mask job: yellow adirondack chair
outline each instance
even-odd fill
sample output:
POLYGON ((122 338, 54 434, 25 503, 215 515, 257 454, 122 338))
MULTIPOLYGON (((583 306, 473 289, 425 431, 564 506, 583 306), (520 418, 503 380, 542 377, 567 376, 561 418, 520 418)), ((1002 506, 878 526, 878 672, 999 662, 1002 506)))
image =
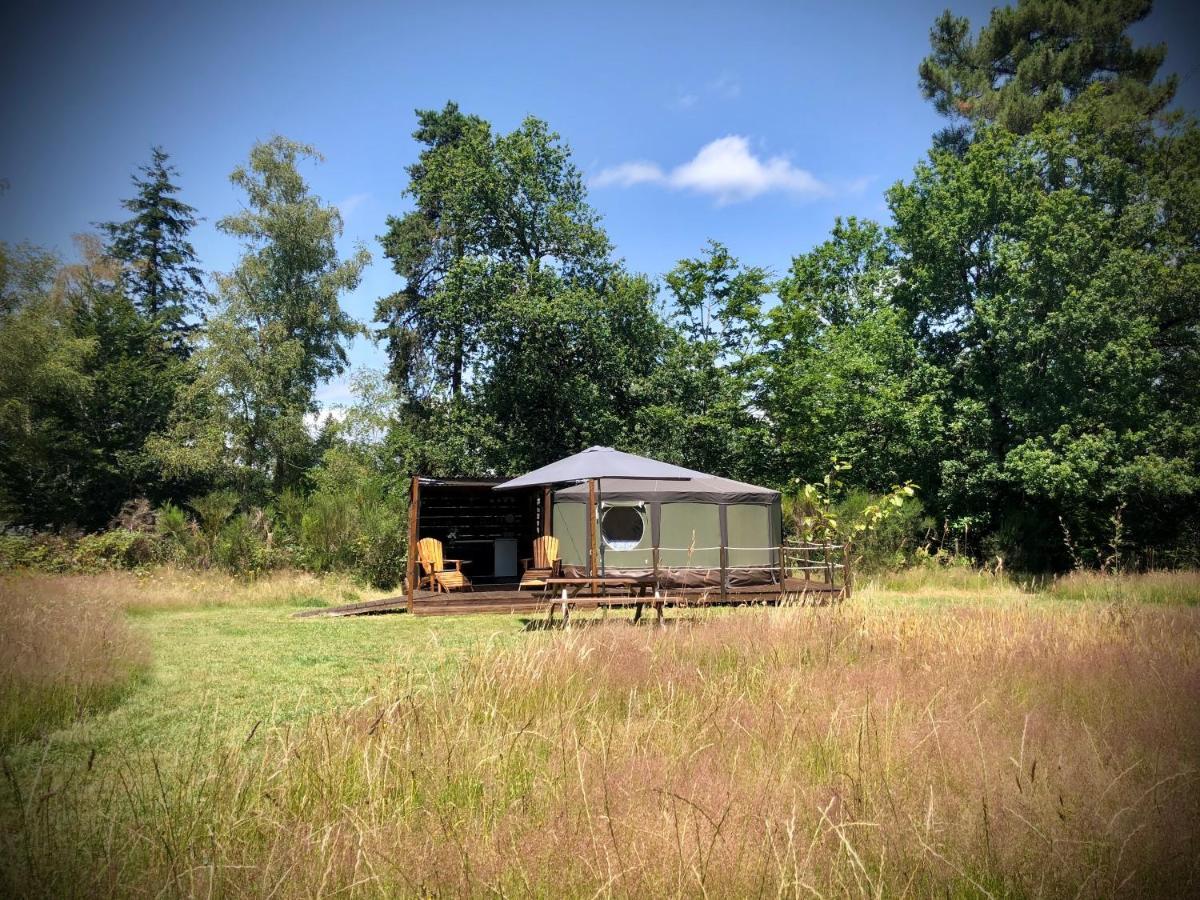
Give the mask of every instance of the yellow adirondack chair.
POLYGON ((422 575, 418 588, 427 584, 431 590, 446 592, 461 590, 473 591, 473 586, 470 580, 462 571, 463 560, 445 559, 442 542, 434 538, 424 538, 417 542, 417 558, 422 570, 422 575), (455 564, 453 569, 445 568, 448 563, 455 564))
POLYGON ((546 578, 554 577, 559 574, 561 566, 559 555, 559 538, 547 535, 535 539, 533 543, 533 557, 521 560, 523 572, 519 588, 543 586, 546 578))

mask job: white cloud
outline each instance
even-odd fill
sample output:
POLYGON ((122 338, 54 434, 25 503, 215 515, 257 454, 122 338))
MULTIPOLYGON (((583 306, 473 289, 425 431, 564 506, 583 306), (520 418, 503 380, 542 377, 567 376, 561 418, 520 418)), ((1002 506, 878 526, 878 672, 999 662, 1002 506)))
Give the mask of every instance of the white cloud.
POLYGON ((629 162, 603 170, 591 180, 596 187, 614 186, 627 187, 648 182, 677 190, 689 190, 715 197, 720 205, 744 201, 768 192, 780 191, 805 199, 830 196, 834 189, 808 171, 795 166, 783 155, 763 159, 753 154, 746 136, 730 135, 713 141, 701 148, 693 159, 668 171, 651 162, 641 161, 629 162))
POLYGON ((371 192, 363 192, 350 195, 336 204, 340 213, 344 219, 348 219, 359 208, 373 198, 371 192))
POLYGON ((632 161, 603 170, 591 179, 591 184, 598 187, 616 186, 621 187, 628 187, 642 183, 656 183, 664 181, 665 177, 663 171, 657 164, 643 161, 632 161))

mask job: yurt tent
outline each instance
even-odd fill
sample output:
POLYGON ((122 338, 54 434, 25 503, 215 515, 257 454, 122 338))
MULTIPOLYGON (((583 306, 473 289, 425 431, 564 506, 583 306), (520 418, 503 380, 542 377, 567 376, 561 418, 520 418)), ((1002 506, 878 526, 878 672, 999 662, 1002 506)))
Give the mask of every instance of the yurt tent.
MULTIPOLYGON (((597 502, 599 567, 602 574, 644 578, 654 577, 663 587, 738 587, 778 583, 782 532, 780 496, 777 491, 687 469, 689 477, 664 480, 605 478, 598 483, 597 502)), ((553 532, 560 540, 560 550, 566 575, 588 575, 587 484, 576 484, 553 493, 553 532)))

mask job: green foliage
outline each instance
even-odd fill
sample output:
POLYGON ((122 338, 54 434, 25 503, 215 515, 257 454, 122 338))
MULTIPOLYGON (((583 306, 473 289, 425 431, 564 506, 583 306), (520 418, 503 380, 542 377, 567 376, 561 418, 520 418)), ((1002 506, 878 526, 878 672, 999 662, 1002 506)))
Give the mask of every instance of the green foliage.
POLYGON ((189 520, 183 508, 168 503, 156 511, 155 528, 160 540, 160 555, 165 561, 179 563, 186 562, 193 551, 196 540, 189 520))
POLYGON ((218 277, 220 313, 209 322, 205 343, 195 355, 196 379, 180 396, 170 431, 153 442, 154 452, 169 473, 204 475, 235 486, 243 496, 258 500, 300 483, 317 452, 304 418, 318 411, 314 392, 320 383, 345 370, 347 340, 362 332, 361 326, 341 309, 338 297, 356 287, 370 255, 360 247, 349 260, 339 260, 335 242, 343 230, 339 211, 311 194, 297 167, 303 159, 321 159, 313 148, 278 137, 253 147, 248 165, 234 170, 230 180, 246 193, 246 210, 220 220, 221 231, 245 241, 245 250, 233 272, 218 277))
POLYGON ((169 156, 161 147, 153 147, 150 163, 140 168, 141 175, 132 178, 138 196, 122 201, 122 206, 132 215, 128 221, 104 224, 102 228, 109 238, 108 254, 124 265, 121 276, 128 295, 133 298, 142 317, 164 335, 176 353, 187 355, 185 336, 196 328, 191 318, 199 313, 204 296, 202 275, 196 254, 188 238, 189 233, 196 223, 195 209, 175 196, 179 190, 172 180, 178 173, 168 162, 169 156))
POLYGON ((29 569, 53 573, 62 573, 72 571, 74 564, 74 550, 73 541, 67 537, 50 533, 39 533, 31 535, 14 533, 0 535, 0 569, 5 571, 29 569))
POLYGON ((946 375, 925 359, 911 333, 909 316, 896 308, 894 296, 899 280, 895 247, 879 224, 853 219, 836 221, 830 240, 794 259, 790 273, 778 285, 779 300, 764 325, 765 347, 759 406, 767 413, 780 446, 781 466, 792 472, 818 474, 832 457, 852 463, 859 488, 882 492, 897 482, 912 478, 931 481, 944 424, 943 401, 946 375))
POLYGON ((920 499, 905 496, 902 505, 896 506, 883 496, 860 490, 851 490, 833 506, 832 514, 840 522, 865 522, 874 517, 874 527, 859 532, 854 542, 854 572, 856 576, 869 576, 884 572, 898 571, 915 563, 922 558, 925 549, 936 535, 936 521, 926 515, 920 499), (872 510, 878 510, 891 506, 891 514, 881 517, 872 514, 872 510))
POLYGON ((940 113, 958 122, 939 135, 939 144, 961 148, 972 127, 994 122, 1015 133, 1028 134, 1045 115, 1065 107, 1094 86, 1104 94, 1106 105, 1148 117, 1163 109, 1175 93, 1176 78, 1154 82, 1166 54, 1166 46, 1135 47, 1126 30, 1149 14, 1152 0, 1119 0, 1103 3, 1071 3, 1058 0, 1018 0, 1015 6, 994 7, 988 24, 972 40, 969 20, 946 11, 939 17, 929 35, 933 52, 922 61, 919 70, 921 90, 940 113))
POLYGON ((1115 509, 1125 508, 1129 539, 1140 548, 1167 544, 1192 512, 1200 485, 1200 414, 1194 379, 1182 373, 1200 364, 1194 288, 1181 288, 1177 272, 1196 267, 1196 249, 1176 237, 1197 222, 1187 205, 1174 214, 1154 171, 1169 164, 1181 184, 1194 183, 1200 170, 1194 124, 1160 135, 1135 118, 1114 125, 1082 101, 1072 112, 1049 116, 1028 137, 986 128, 962 156, 936 152, 911 181, 890 190, 901 279, 895 298, 910 320, 924 357, 945 372, 947 429, 933 486, 941 512, 978 538, 1006 534, 1012 542, 991 552, 1020 556, 1024 565, 1038 569, 1066 564, 1060 519, 1095 564, 1105 553, 1115 509))
POLYGON ((234 515, 223 524, 212 543, 212 556, 216 565, 233 575, 242 576, 252 576, 268 570, 274 566, 277 560, 272 548, 272 537, 263 512, 257 509, 234 515))
POLYGON ((2 249, 6 314, 0 315, 0 356, 6 360, 0 378, 0 513, 11 521, 39 528, 72 525, 88 528, 102 527, 128 497, 147 496, 159 501, 177 489, 158 469, 145 447, 150 436, 165 424, 177 391, 187 376, 184 366, 163 339, 154 320, 147 318, 121 289, 121 268, 93 238, 79 239, 83 262, 62 267, 51 257, 28 248, 2 249))
POLYGON ((189 500, 188 504, 197 515, 199 528, 202 535, 210 541, 214 540, 236 509, 239 501, 237 494, 231 490, 226 489, 214 491, 189 500))
POLYGON ((80 572, 95 572, 116 569, 137 569, 158 561, 158 543, 154 534, 121 530, 111 530, 81 537, 75 546, 73 570, 80 572))
POLYGON ((712 240, 698 258, 683 260, 664 278, 672 301, 667 312, 676 329, 664 336, 661 357, 636 386, 634 402, 624 407, 632 413, 631 444, 643 453, 703 471, 715 471, 752 481, 775 471, 772 439, 761 417, 753 410, 754 388, 763 375, 758 349, 762 338, 761 303, 771 288, 768 272, 760 268, 744 266, 719 243, 712 240))
MULTIPOLYGON (((799 478, 793 478, 785 494, 787 511, 792 516, 794 537, 806 542, 843 544, 856 551, 859 544, 897 518, 908 503, 914 500, 918 488, 911 482, 893 486, 886 494, 868 498, 860 492, 850 492, 848 497, 844 473, 852 469, 851 463, 834 459, 822 482, 807 483, 799 478)), ((910 516, 920 515, 910 511, 910 516)))
POLYGON ((393 380, 407 395, 417 397, 447 393, 458 396, 487 356, 487 335, 495 310, 519 293, 544 294, 546 269, 557 273, 565 284, 594 286, 609 269, 607 239, 587 201, 582 176, 570 161, 570 149, 540 120, 529 117, 512 133, 498 136, 484 120, 461 113, 454 102, 440 110, 417 111, 419 126, 413 137, 424 146, 416 163, 409 167, 409 193, 417 208, 403 217, 388 217, 388 231, 380 240, 395 272, 406 280, 403 290, 379 300, 375 318, 386 323, 380 335, 387 339, 393 380))
POLYGON ((403 579, 407 536, 407 507, 401 491, 390 487, 372 450, 351 446, 339 446, 327 451, 320 467, 313 472, 314 489, 306 498, 296 494, 286 495, 275 510, 276 518, 305 566, 319 572, 336 571, 351 572, 374 587, 390 590, 403 579))

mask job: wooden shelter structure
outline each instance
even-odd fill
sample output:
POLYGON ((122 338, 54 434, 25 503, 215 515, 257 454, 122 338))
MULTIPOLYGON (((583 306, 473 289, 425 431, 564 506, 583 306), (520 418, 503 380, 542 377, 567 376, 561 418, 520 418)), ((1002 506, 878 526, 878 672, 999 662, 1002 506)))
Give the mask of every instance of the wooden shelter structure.
POLYGON ((414 552, 408 559, 405 597, 390 604, 375 600, 365 612, 376 612, 402 605, 414 614, 481 612, 535 612, 561 602, 579 608, 657 605, 763 602, 810 602, 848 594, 849 573, 839 547, 790 545, 783 543, 779 492, 604 448, 594 448, 511 481, 412 477, 409 516, 409 548, 430 537, 443 544, 445 558, 460 560, 475 590, 449 595, 424 586, 414 552), (540 589, 521 590, 521 560, 540 559, 534 545, 544 536, 554 536, 561 550, 561 561, 548 576, 539 572, 540 589), (561 465, 580 458, 583 466, 561 465))

